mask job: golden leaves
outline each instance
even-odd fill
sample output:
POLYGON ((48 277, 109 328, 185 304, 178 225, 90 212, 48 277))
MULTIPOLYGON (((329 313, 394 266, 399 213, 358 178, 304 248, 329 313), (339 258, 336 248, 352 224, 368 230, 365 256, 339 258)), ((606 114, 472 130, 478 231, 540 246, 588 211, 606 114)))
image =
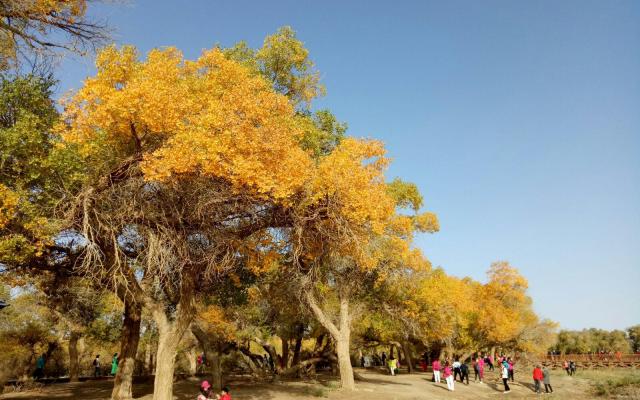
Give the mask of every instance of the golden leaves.
POLYGON ((0 183, 0 229, 7 225, 13 217, 14 214, 17 210, 19 202, 19 198, 17 194, 4 185, 0 183))
POLYGON ((269 83, 237 62, 227 59, 219 49, 205 51, 197 61, 184 61, 180 52, 173 48, 151 51, 145 61, 138 61, 136 50, 128 46, 119 50, 111 47, 102 51, 97 59, 98 74, 84 85, 66 105, 65 116, 69 124, 62 128, 66 141, 80 144, 87 156, 100 151, 95 146, 102 140, 102 145, 123 153, 142 152, 144 156, 142 168, 148 181, 166 181, 193 173, 228 180, 236 190, 251 190, 257 195, 283 199, 299 189, 307 177, 311 163, 310 157, 297 144, 302 133, 289 100, 273 90, 269 83))

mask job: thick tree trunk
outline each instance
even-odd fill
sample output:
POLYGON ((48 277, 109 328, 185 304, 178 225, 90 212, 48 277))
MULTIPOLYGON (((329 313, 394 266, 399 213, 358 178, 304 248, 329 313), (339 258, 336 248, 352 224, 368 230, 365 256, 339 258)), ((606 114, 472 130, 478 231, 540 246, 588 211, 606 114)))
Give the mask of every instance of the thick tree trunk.
POLYGON ((351 364, 349 346, 349 333, 348 333, 336 341, 336 348, 342 388, 348 390, 355 390, 355 385, 353 369, 351 364))
POLYGON ((121 333, 121 347, 119 355, 118 370, 114 381, 114 385, 111 396, 111 400, 128 400, 132 399, 132 384, 135 361, 140 336, 141 306, 128 302, 125 306, 123 325, 121 333))
POLYGON ((339 328, 330 320, 318 305, 311 292, 306 292, 306 298, 307 302, 316 317, 323 327, 329 331, 335 342, 342 388, 349 391, 355 390, 354 373, 350 358, 350 341, 351 319, 349 312, 349 302, 347 294, 340 294, 340 303, 339 328))
POLYGON ((76 331, 72 331, 70 335, 69 344, 69 372, 70 382, 79 382, 79 364, 78 345, 78 341, 82 335, 76 331))
POLYGON ((414 372, 414 360, 412 359, 410 346, 409 346, 408 342, 404 341, 403 341, 401 345, 404 354, 405 362, 408 368, 408 373, 410 374, 414 372))
POLYGON ((159 333, 156 372, 154 382, 154 389, 153 400, 173 400, 173 381, 176 355, 179 340, 173 331, 172 326, 166 326, 159 328, 159 333))
POLYGON ((214 343, 201 327, 194 323, 191 327, 192 332, 199 342, 203 349, 209 367, 209 371, 212 377, 212 381, 210 382, 215 392, 219 392, 222 387, 221 358, 221 349, 219 343, 214 343))
POLYGON ((188 359, 189 372, 190 376, 195 376, 197 372, 197 359, 198 355, 196 349, 192 347, 186 351, 185 350, 185 355, 188 359))
POLYGON ((221 353, 219 349, 215 349, 207 359, 210 364, 210 372, 212 376, 212 381, 211 383, 213 388, 216 392, 220 392, 222 388, 223 384, 222 376, 221 363, 221 353))
POLYGON ((282 349, 281 368, 284 369, 288 368, 289 352, 289 340, 284 338, 281 338, 282 349))
POLYGON ((291 365, 293 367, 300 363, 300 356, 303 337, 303 328, 299 330, 296 339, 294 348, 293 359, 291 365))

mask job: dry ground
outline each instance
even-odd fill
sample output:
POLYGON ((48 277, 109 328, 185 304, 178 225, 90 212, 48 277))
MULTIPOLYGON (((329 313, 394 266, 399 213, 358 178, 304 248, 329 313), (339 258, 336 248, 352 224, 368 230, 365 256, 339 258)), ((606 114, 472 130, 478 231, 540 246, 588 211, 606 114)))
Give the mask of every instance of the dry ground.
MULTIPOLYGON (((349 393, 338 390, 336 380, 329 379, 319 382, 254 383, 238 378, 228 382, 234 399, 241 400, 316 400, 326 398, 330 400, 402 400, 425 399, 491 399, 500 398, 523 399, 602 399, 608 397, 596 397, 591 388, 591 382, 616 375, 619 372, 590 373, 583 376, 569 377, 562 371, 552 371, 553 394, 536 395, 533 391, 533 385, 529 378, 529 373, 516 373, 516 381, 512 386, 512 392, 504 395, 501 380, 499 383, 497 374, 489 373, 485 384, 471 382, 468 386, 456 382, 455 392, 449 392, 444 384, 435 384, 430 381, 431 375, 426 373, 404 374, 394 377, 375 371, 359 371, 366 381, 357 383, 357 391, 349 393)), ((113 381, 103 381, 90 381, 73 384, 53 384, 34 391, 18 393, 8 393, 0 396, 1 400, 14 399, 47 400, 56 399, 82 399, 95 400, 108 399, 113 381)), ((198 380, 190 379, 177 382, 175 386, 175 398, 179 400, 195 399, 197 395, 198 380)), ((135 385, 134 397, 146 400, 151 399, 152 383, 135 385)), ((640 393, 632 393, 618 399, 640 399, 640 393)), ((640 372, 635 371, 630 374, 640 376, 640 372)))

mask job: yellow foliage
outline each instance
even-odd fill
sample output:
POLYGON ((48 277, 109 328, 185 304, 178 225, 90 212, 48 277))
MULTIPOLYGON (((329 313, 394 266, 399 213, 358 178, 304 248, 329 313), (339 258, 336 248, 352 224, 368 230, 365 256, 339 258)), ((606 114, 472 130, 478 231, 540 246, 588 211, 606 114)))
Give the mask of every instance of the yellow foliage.
POLYGON ((98 75, 85 81, 85 85, 65 105, 65 117, 68 123, 62 129, 65 140, 79 144, 86 157, 99 153, 104 147, 132 154, 139 152, 144 155, 142 168, 147 180, 164 181, 195 173, 207 176, 226 179, 237 190, 252 189, 256 194, 284 199, 304 184, 312 164, 310 156, 296 144, 302 134, 292 105, 286 97, 275 92, 269 83, 237 62, 227 59, 219 49, 205 51, 197 61, 184 61, 180 52, 173 48, 151 50, 146 61, 138 61, 137 53, 133 47, 109 47, 100 53, 97 60, 98 75))
POLYGON ((209 305, 199 312, 198 316, 199 320, 205 323, 208 333, 214 335, 223 340, 234 340, 237 328, 227 317, 224 311, 221 307, 214 305, 209 305))
POLYGON ((7 225, 13 217, 13 215, 16 211, 19 203, 19 198, 17 194, 4 185, 0 184, 0 229, 7 225))

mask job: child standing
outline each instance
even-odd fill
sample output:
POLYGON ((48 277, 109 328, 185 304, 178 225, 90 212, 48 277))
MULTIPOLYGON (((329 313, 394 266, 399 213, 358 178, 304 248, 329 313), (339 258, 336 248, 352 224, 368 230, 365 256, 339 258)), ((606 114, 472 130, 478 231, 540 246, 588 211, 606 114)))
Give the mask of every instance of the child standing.
POLYGON ((216 396, 217 399, 220 400, 232 400, 229 389, 226 385, 225 387, 222 388, 222 390, 221 394, 216 396))
POLYGON ((197 400, 210 400, 211 398, 211 386, 207 380, 201 382, 200 389, 200 393, 197 398, 197 400))

